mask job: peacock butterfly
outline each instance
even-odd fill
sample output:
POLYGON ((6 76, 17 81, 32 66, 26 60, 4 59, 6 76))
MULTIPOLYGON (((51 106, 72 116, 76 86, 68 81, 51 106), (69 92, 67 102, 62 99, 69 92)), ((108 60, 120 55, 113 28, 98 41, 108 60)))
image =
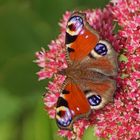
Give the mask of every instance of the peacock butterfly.
POLYGON ((62 87, 60 96, 58 99, 56 106, 56 120, 57 124, 60 129, 71 129, 74 121, 82 117, 86 117, 90 114, 92 110, 95 110, 103 108, 105 104, 113 100, 113 96, 116 89, 116 83, 115 78, 117 75, 117 68, 118 70, 117 61, 117 54, 109 42, 101 39, 97 31, 90 26, 86 20, 86 17, 84 13, 76 12, 72 14, 67 23, 66 30, 65 44, 66 48, 66 55, 68 67, 57 73, 67 76, 62 87))

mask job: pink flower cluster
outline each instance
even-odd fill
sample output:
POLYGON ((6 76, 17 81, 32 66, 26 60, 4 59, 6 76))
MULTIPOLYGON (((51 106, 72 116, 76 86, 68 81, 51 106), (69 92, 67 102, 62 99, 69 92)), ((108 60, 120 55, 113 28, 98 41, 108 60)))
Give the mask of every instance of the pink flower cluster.
MULTIPOLYGON (((106 6, 103 10, 99 9, 82 11, 82 12, 86 13, 87 19, 90 25, 99 32, 101 38, 109 41, 118 53, 119 73, 117 79, 117 90, 114 99, 114 103, 109 104, 101 110, 95 111, 90 115, 89 120, 81 119, 75 122, 73 126, 75 131, 59 130, 59 134, 68 138, 69 140, 75 138, 78 140, 80 140, 83 134, 85 129, 89 126, 93 126, 95 128, 95 132, 98 137, 113 140, 136 140, 140 139, 140 0, 117 0, 106 6), (119 27, 117 33, 114 32, 115 27, 119 27)), ((37 64, 41 67, 41 70, 37 73, 40 80, 48 78, 53 78, 53 81, 49 82, 47 87, 48 91, 45 95, 44 98, 45 107, 48 112, 50 117, 53 118, 55 117, 55 106, 58 98, 60 94, 59 91, 63 82, 66 77, 55 74, 61 69, 67 67, 65 56, 65 35, 66 25, 67 21, 71 14, 70 12, 66 12, 63 17, 60 23, 61 33, 56 40, 51 42, 49 46, 49 50, 42 49, 42 51, 36 53, 37 61, 36 59, 37 64)))

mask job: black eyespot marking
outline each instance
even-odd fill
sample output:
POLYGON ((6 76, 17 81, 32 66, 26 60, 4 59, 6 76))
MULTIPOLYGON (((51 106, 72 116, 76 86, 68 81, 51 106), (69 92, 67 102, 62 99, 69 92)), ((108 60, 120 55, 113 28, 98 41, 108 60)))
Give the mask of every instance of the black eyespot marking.
POLYGON ((69 25, 68 28, 72 31, 76 31, 76 26, 73 24, 69 25))
POLYGON ((101 43, 98 43, 94 49, 97 54, 98 52, 98 54, 103 56, 106 55, 108 50, 106 45, 101 43))
POLYGON ((73 42, 77 39, 77 35, 73 35, 73 36, 66 32, 66 35, 65 44, 69 44, 73 42))
POLYGON ((88 101, 91 106, 96 106, 100 104, 102 100, 101 97, 102 96, 97 95, 93 95, 89 97, 88 96, 88 101))
POLYGON ((69 53, 74 52, 76 51, 72 48, 68 47, 67 49, 69 53))
POLYGON ((62 94, 69 94, 70 92, 68 90, 64 89, 62 92, 62 94))
POLYGON ((61 117, 62 116, 62 112, 60 111, 56 113, 58 114, 57 115, 61 117))
POLYGON ((55 107, 58 107, 63 106, 68 107, 68 103, 64 98, 60 97, 59 97, 57 102, 57 106, 55 107))

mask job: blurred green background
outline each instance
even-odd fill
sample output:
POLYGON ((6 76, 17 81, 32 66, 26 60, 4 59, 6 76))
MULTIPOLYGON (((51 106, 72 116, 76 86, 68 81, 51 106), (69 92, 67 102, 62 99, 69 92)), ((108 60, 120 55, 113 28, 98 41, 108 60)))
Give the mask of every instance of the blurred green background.
MULTIPOLYGON (((51 40, 56 38, 59 33, 59 28, 58 23, 63 14, 66 10, 99 8, 103 8, 108 2, 108 0, 0 0, 0 140, 65 140, 56 134, 57 128, 54 120, 49 119, 47 113, 43 109, 44 107, 42 99, 42 95, 45 91, 45 86, 47 86, 47 80, 39 82, 36 73, 39 69, 33 61, 35 58, 35 52, 40 50, 41 47, 47 48, 47 45, 51 40)), ((93 135, 93 130, 88 129, 83 139, 84 140, 97 140, 93 135)))

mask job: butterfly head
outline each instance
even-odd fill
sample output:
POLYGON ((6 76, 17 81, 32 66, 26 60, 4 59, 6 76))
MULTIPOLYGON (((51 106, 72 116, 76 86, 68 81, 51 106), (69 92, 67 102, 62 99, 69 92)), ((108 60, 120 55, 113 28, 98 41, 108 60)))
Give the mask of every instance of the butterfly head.
POLYGON ((73 70, 73 65, 70 65, 68 68, 64 69, 61 70, 56 73, 62 75, 63 75, 67 77, 68 78, 72 78, 75 74, 76 73, 74 69, 73 70))

